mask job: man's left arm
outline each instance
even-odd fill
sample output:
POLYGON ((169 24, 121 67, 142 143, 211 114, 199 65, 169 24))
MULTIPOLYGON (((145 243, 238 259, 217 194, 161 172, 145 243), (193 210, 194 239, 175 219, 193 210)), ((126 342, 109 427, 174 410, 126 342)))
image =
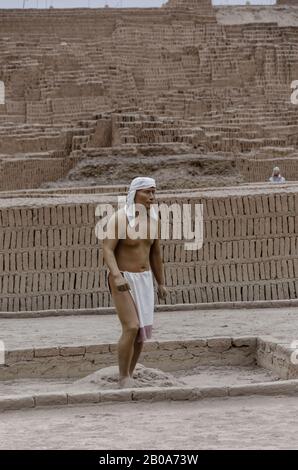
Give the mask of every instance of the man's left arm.
POLYGON ((167 292, 165 285, 164 268, 161 253, 160 243, 159 239, 155 239, 151 247, 150 254, 150 265, 153 273, 158 285, 158 296, 163 300, 166 298, 167 292))

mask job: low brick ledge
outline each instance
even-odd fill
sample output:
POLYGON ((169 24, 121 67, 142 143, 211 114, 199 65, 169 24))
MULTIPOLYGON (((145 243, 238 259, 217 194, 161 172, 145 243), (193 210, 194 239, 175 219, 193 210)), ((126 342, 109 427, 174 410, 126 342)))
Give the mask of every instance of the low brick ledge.
MULTIPOLYGON (((117 343, 103 343, 99 344, 56 345, 45 347, 34 347, 6 350, 4 364, 0 364, 0 381, 26 378, 59 378, 66 377, 79 378, 97 371, 102 368, 117 364, 117 343)), ((257 338, 252 336, 236 336, 220 336, 190 339, 185 339, 162 341, 149 341, 145 344, 142 356, 142 363, 147 367, 155 367, 162 361, 163 365, 162 369, 167 372, 184 368, 188 369, 200 364, 205 365, 209 364, 216 365, 251 365, 256 363, 256 356, 257 338)), ((286 379, 293 378, 297 377, 285 377, 286 379)))
MULTIPOLYGON (((222 352, 233 347, 257 347, 258 340, 270 341, 282 343, 282 341, 277 340, 273 337, 269 336, 238 335, 232 336, 227 335, 223 336, 219 335, 217 336, 210 336, 187 339, 181 339, 153 341, 145 342, 144 348, 143 352, 151 352, 159 349, 164 350, 173 350, 176 348, 183 348, 187 349, 188 346, 199 347, 207 347, 218 352, 222 352)), ((16 360, 29 361, 35 358, 63 356, 81 356, 87 353, 93 352, 100 353, 115 353, 117 350, 117 342, 112 343, 84 344, 25 348, 7 349, 5 352, 6 360, 16 360)))
MULTIPOLYGON (((164 312, 171 312, 196 310, 239 309, 275 308, 290 307, 298 307, 298 299, 286 299, 284 300, 256 301, 219 302, 201 303, 186 304, 160 305, 155 305, 155 312, 161 313, 164 312)), ((8 312, 0 312, 0 319, 3 318, 36 318, 56 316, 75 316, 98 315, 113 315, 116 313, 114 307, 98 307, 100 308, 84 309, 68 309, 48 310, 30 311, 8 312)))
POLYGON ((254 384, 220 387, 150 387, 133 389, 113 390, 107 390, 99 392, 91 392, 67 393, 61 392, 37 394, 37 395, 4 396, 0 398, 0 412, 11 410, 17 410, 50 406, 57 406, 91 404, 135 402, 186 401, 194 401, 211 398, 216 398, 259 395, 266 396, 298 396, 298 380, 287 380, 285 381, 267 382, 254 384))

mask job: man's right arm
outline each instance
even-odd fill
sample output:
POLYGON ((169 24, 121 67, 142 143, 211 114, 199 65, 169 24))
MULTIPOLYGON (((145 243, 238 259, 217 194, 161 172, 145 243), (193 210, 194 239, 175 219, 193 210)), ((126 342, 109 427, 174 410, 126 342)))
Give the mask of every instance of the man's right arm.
POLYGON ((118 221, 115 213, 109 220, 107 226, 107 237, 103 241, 103 254, 104 260, 108 267, 110 272, 113 277, 120 275, 120 273, 114 253, 118 243, 119 243, 118 234, 118 221))
POLYGON ((110 219, 107 225, 107 237, 103 241, 103 254, 104 260, 110 272, 114 282, 118 289, 119 290, 127 290, 128 286, 127 282, 120 272, 115 255, 115 250, 119 242, 118 233, 118 228, 119 220, 118 213, 114 213, 110 219))

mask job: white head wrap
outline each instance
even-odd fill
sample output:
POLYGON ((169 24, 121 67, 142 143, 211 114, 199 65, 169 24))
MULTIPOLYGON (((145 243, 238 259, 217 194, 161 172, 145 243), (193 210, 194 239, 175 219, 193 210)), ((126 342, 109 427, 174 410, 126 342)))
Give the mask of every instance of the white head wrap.
MULTIPOLYGON (((136 191, 142 189, 147 189, 152 187, 156 188, 156 183, 154 179, 149 177, 135 177, 131 182, 127 196, 125 208, 124 207, 128 220, 129 224, 132 228, 135 223, 135 199, 136 191)), ((151 206, 150 211, 150 216, 157 221, 158 217, 157 212, 153 206, 151 206)))

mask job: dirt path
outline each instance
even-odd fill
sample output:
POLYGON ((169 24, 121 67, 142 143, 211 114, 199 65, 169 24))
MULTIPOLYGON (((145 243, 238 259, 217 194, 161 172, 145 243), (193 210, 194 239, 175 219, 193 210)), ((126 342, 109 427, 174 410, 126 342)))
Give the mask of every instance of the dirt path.
MULTIPOLYGON (((191 339, 215 336, 272 335, 277 338, 291 341, 298 340, 298 307, 290 308, 242 309, 227 310, 185 311, 155 313, 153 340, 191 339)), ((116 315, 106 316, 89 316, 55 317, 23 319, 0 319, 0 340, 4 341, 7 350, 34 347, 43 347, 63 345, 76 345, 110 343, 117 342, 120 334, 120 327, 116 315)))
POLYGON ((210 449, 298 449, 298 400, 294 397, 242 397, 238 398, 204 400, 200 402, 134 403, 136 404, 98 405, 20 411, 1 414, 0 429, 0 449, 210 449))

